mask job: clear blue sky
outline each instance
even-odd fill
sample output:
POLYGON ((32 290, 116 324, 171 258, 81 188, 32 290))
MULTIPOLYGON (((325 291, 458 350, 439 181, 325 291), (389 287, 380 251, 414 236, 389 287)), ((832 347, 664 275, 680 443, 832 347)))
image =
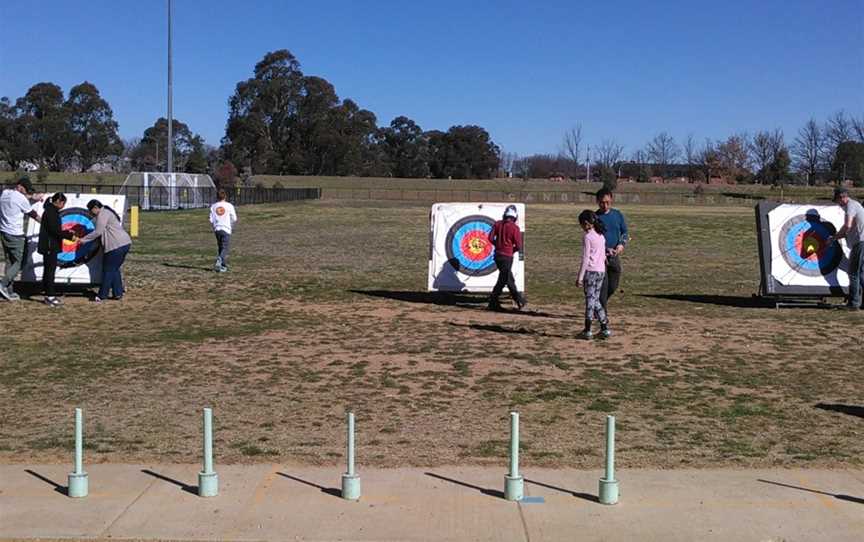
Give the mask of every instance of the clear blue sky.
MULTIPOLYGON (((557 152, 564 130, 580 121, 588 143, 612 137, 626 146, 627 155, 663 129, 680 141, 690 132, 700 139, 725 137, 735 132, 782 128, 788 140, 811 115, 820 121, 839 109, 864 116, 864 0, 677 1, 607 0, 601 2, 480 0, 413 2, 388 0, 311 2, 267 0, 174 0, 174 116, 216 146, 224 133, 228 99, 237 82, 250 77, 255 63, 268 51, 287 48, 298 58, 305 74, 322 76, 334 84, 340 98, 350 98, 376 114, 380 126, 403 114, 413 119, 424 129, 446 129, 453 124, 480 124, 504 150, 522 153, 557 152)), ((167 0, 1 0, 0 5, 0 96, 20 97, 36 82, 52 81, 67 90, 86 79, 95 84, 112 106, 123 138, 138 136, 166 111, 167 0)))

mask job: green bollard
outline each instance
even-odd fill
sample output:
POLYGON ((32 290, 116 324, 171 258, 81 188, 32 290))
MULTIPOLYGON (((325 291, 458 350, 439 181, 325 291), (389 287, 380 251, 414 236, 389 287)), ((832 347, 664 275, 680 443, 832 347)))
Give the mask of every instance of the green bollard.
POLYGON ((75 444, 74 471, 68 475, 68 481, 67 492, 68 496, 77 498, 86 497, 89 491, 88 475, 83 469, 83 413, 81 408, 75 408, 75 444))
POLYGON ((355 472, 354 416, 354 412, 348 412, 347 417, 347 472, 342 475, 342 498, 348 500, 359 500, 361 493, 361 486, 360 477, 355 472))
POLYGON ((505 499, 511 501, 517 501, 522 500, 524 493, 524 479, 519 473, 519 414, 516 412, 510 412, 511 427, 510 444, 510 467, 509 474, 505 476, 505 499))
POLYGON ((203 427, 204 431, 203 450, 203 469, 198 475, 198 493, 200 497, 212 497, 218 495, 218 475, 213 469, 213 460, 212 441, 213 437, 212 428, 212 408, 204 408, 203 415, 203 427))
POLYGON ((618 482, 615 478, 614 465, 614 457, 615 451, 614 447, 615 433, 615 420, 614 416, 608 415, 606 421, 606 454, 605 477, 600 479, 599 486, 599 502, 603 504, 617 504, 619 492, 618 482))

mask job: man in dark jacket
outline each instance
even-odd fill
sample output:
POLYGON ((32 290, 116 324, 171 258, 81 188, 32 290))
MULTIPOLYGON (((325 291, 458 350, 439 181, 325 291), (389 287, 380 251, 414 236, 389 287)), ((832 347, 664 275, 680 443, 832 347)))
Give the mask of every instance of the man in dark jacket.
POLYGON ((65 206, 67 199, 63 193, 57 192, 44 204, 38 243, 38 251, 43 257, 43 273, 42 277, 45 296, 44 303, 53 307, 59 306, 62 302, 56 296, 55 277, 58 255, 62 250, 62 243, 63 239, 71 240, 75 237, 73 231, 63 231, 59 212, 65 206))
POLYGON ((527 303, 523 295, 518 292, 511 269, 515 252, 522 252, 523 244, 521 232, 517 223, 518 216, 516 207, 510 204, 504 212, 503 219, 495 222, 489 236, 489 240, 495 248, 494 260, 499 273, 497 281, 490 297, 488 308, 492 310, 501 310, 499 298, 505 284, 520 311, 527 303))

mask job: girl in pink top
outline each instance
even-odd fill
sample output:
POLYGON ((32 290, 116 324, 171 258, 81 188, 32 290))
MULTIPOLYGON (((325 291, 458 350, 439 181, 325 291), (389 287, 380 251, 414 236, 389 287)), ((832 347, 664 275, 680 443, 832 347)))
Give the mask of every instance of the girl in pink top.
POLYGON ((582 260, 577 281, 577 287, 584 287, 586 301, 585 318, 585 328, 579 337, 587 340, 592 338, 591 324, 595 317, 601 324, 601 337, 606 338, 612 335, 608 325, 607 315, 600 301, 600 294, 606 270, 606 254, 604 233, 605 229, 603 224, 593 211, 586 210, 579 214, 579 223, 585 233, 583 239, 582 260))

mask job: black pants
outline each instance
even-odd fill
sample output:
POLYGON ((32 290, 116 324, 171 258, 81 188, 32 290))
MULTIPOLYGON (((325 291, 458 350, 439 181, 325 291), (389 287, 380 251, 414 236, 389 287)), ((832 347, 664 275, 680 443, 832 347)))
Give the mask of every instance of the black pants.
POLYGON ((520 296, 516 286, 514 277, 511 270, 513 262, 513 257, 499 256, 495 255, 494 260, 499 273, 498 278, 491 295, 490 303, 497 303, 499 297, 502 292, 505 285, 507 286, 511 296, 517 303, 520 301, 520 296))
POLYGON ((605 310, 607 307, 608 299, 613 295, 618 288, 622 269, 619 256, 608 256, 606 264, 606 272, 601 290, 600 298, 600 302, 605 310))
POLYGON ((50 252, 43 255, 43 289, 46 297, 52 297, 56 295, 55 277, 57 265, 57 252, 50 252))

